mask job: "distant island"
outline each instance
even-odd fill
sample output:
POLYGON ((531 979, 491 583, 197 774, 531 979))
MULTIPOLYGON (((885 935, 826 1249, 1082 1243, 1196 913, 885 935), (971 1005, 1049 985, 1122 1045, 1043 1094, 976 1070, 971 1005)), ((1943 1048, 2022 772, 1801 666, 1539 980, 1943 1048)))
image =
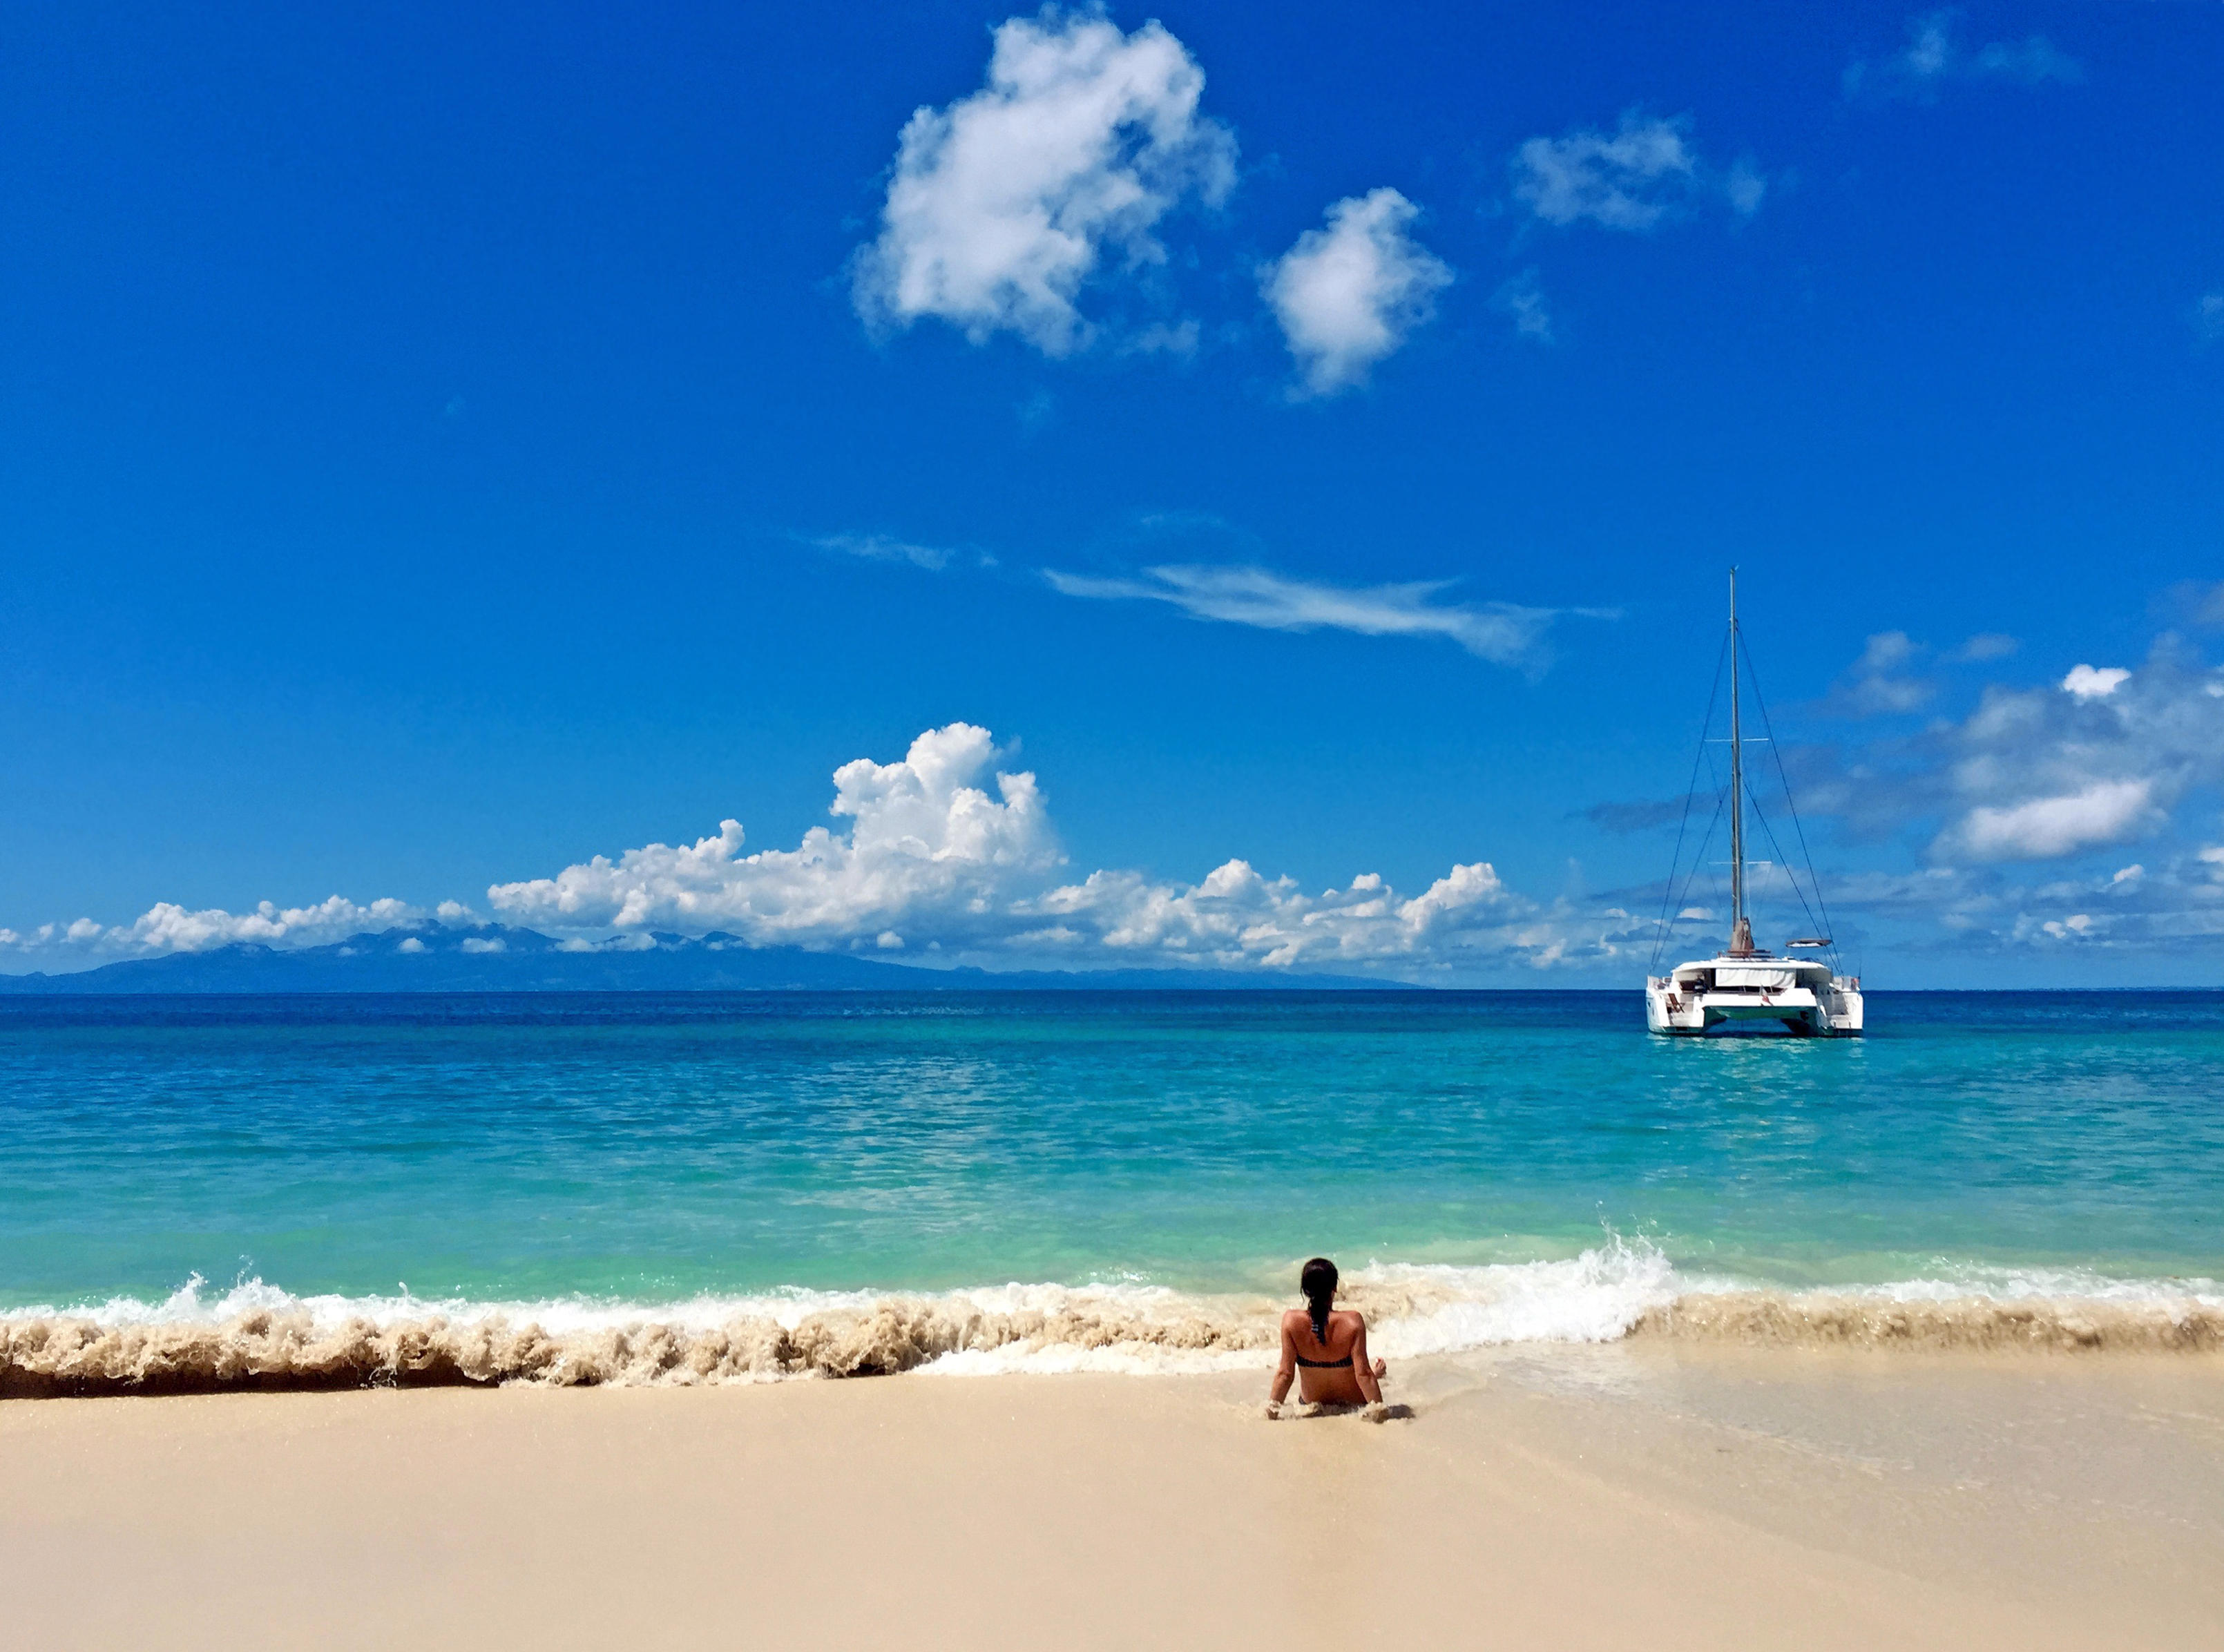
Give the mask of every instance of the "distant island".
POLYGON ((578 991, 1336 990, 1399 988, 1406 983, 1338 975, 1203 969, 990 972, 974 967, 933 968, 788 947, 756 947, 723 931, 693 938, 664 933, 589 943, 557 940, 532 930, 492 924, 465 927, 428 924, 357 935, 338 943, 294 949, 240 942, 203 952, 122 961, 80 972, 0 975, 0 993, 338 993, 578 991))

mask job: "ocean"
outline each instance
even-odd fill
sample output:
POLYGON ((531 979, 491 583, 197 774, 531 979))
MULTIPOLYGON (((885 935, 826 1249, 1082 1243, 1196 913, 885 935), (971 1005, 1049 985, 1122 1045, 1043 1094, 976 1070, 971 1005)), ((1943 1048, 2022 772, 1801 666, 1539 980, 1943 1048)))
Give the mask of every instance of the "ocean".
POLYGON ((970 993, 0 999, 0 1386, 35 1391, 393 1381, 683 1382, 901 1371, 1194 1370, 1270 1363, 1274 1318, 1307 1255, 1332 1255, 1391 1358, 1499 1344, 1677 1335, 1782 1342, 2224 1346, 2224 993, 1870 993, 1870 1036, 1857 1041, 1657 1040, 1630 993, 970 993))

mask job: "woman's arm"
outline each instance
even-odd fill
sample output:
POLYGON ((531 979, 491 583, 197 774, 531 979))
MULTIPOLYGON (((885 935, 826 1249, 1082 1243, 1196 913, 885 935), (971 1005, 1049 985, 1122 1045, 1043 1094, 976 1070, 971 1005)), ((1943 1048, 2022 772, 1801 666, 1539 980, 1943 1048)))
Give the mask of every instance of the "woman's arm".
MULTIPOLYGON (((1381 1387, 1373 1370, 1373 1363, 1368 1354, 1365 1323, 1362 1316, 1352 1353, 1352 1369, 1362 1394, 1369 1404, 1379 1405, 1382 1403, 1381 1387)), ((1286 1331, 1285 1344, 1290 1340, 1286 1331)))
POLYGON ((1286 1320, 1281 1327, 1279 1362, 1273 1376, 1268 1406, 1269 1416, 1275 1415, 1288 1394, 1296 1374, 1296 1353, 1294 1342, 1286 1320))

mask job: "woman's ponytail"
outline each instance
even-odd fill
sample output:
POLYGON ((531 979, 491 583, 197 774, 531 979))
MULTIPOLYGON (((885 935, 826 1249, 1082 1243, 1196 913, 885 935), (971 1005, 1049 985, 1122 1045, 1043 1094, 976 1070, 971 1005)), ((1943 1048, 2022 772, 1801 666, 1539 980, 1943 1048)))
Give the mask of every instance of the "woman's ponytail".
POLYGON ((1304 1264, 1300 1281, 1301 1291, 1307 1302, 1309 1315, 1316 1340, 1325 1348, 1329 1316, 1337 1289, 1338 1272, 1335 1264, 1328 1258, 1317 1257, 1304 1264))

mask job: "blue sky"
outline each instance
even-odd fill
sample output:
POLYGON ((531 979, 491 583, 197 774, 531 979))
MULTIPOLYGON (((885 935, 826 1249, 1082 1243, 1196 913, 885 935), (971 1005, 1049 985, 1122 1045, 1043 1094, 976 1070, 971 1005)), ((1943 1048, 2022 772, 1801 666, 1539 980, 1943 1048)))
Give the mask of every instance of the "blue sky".
POLYGON ((942 4, 833 9, 490 7, 306 18, 294 9, 28 5, 0 23, 0 501, 4 509, 0 968, 65 968, 241 936, 302 945, 449 908, 598 942, 660 928, 937 962, 1326 968, 1472 982, 1614 984, 1642 974, 1717 646, 1724 568, 1740 563, 1751 643, 1848 952, 1882 985, 2224 979, 2224 11, 2187 3, 1905 8, 1167 7, 1041 14, 942 4))

